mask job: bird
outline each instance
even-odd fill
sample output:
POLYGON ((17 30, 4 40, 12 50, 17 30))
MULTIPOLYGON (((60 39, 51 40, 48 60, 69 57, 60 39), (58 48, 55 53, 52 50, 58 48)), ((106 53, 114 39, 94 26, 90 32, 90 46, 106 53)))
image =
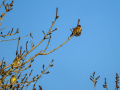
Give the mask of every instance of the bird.
POLYGON ((72 35, 71 33, 70 38, 74 33, 75 35, 76 36, 80 36, 82 30, 81 25, 77 25, 77 27, 73 28, 72 35))
POLYGON ((15 64, 15 66, 19 64, 18 58, 19 60, 18 56, 14 59, 13 64, 14 66, 15 64))
MULTIPOLYGON (((16 76, 15 75, 12 75, 11 79, 10 77, 10 84, 12 84, 16 82, 17 80, 16 76)), ((10 88, 12 88, 12 85, 10 85, 10 88)))

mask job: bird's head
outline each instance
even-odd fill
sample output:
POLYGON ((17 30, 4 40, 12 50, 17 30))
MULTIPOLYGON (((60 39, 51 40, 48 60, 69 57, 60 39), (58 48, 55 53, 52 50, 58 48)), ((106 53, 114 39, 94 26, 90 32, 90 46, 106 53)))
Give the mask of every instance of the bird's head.
POLYGON ((77 25, 77 27, 81 27, 81 25, 77 25))

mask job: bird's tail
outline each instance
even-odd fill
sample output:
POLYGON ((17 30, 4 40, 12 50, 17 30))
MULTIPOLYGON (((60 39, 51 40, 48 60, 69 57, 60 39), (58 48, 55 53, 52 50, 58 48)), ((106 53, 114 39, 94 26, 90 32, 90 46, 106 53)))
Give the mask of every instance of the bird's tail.
POLYGON ((10 85, 10 90, 12 87, 12 85, 10 85))
POLYGON ((73 33, 70 35, 70 38, 73 34, 73 33))

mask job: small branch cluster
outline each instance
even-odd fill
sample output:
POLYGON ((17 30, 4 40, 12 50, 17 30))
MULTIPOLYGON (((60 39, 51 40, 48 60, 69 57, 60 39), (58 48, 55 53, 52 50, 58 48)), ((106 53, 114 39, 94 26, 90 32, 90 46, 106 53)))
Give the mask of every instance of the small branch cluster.
MULTIPOLYGON (((115 83, 116 81, 116 85, 115 90, 117 89, 118 90, 119 86, 118 85, 119 81, 118 83, 119 79, 118 80, 119 77, 117 73, 116 72, 116 77, 115 77, 116 79, 115 83)), ((105 80, 105 84, 102 86, 108 90, 107 86, 106 77, 105 80)))
POLYGON ((102 86, 108 90, 107 86, 106 77, 105 80, 105 84, 102 86))
MULTIPOLYGON (((2 22, 3 20, 3 19, 7 12, 11 11, 13 8, 12 9, 13 4, 13 0, 9 5, 8 2, 5 6, 5 0, 4 0, 2 4, 0 5, 0 9, 3 4, 4 6, 6 11, 5 12, 1 14, 0 19, 0 27, 2 22)), ((18 30, 20 29, 18 28, 14 34, 13 32, 13 27, 11 31, 10 31, 5 35, 3 35, 3 32, 0 32, 0 37, 6 38, 4 37, 9 36, 15 35, 20 32, 18 30)), ((9 41, 19 39, 19 38, 15 38, 15 39, 4 40, 0 40, 0 42, 5 41, 9 41)), ((7 27, 0 29, 0 31, 7 28, 7 27)), ((28 36, 27 34, 26 36, 20 37, 20 38, 24 38, 24 37, 28 36)))
POLYGON ((6 35, 2 35, 2 31, 0 37, 2 37, 5 38, 7 36, 15 35, 16 33, 19 33, 19 31, 18 30, 19 30, 19 28, 16 31, 15 33, 13 33, 13 27, 12 30, 8 32, 6 35), (12 33, 13 33, 13 34, 12 33))
POLYGON ((94 71, 93 76, 89 76, 91 77, 90 80, 92 80, 94 82, 94 86, 95 90, 96 90, 96 88, 97 78, 98 80, 100 76, 99 76, 96 78, 94 78, 95 73, 94 71))
MULTIPOLYGON (((94 77, 95 73, 94 71, 93 76, 89 76, 91 77, 90 80, 92 80, 94 82, 94 86, 95 90, 96 90, 96 85, 97 81, 96 80, 101 76, 99 76, 95 79, 94 77)), ((119 86, 118 85, 119 81, 118 77, 119 78, 118 74, 116 72, 116 82, 115 80, 116 84, 115 90, 117 89, 118 90, 119 86)), ((105 81, 103 87, 103 88, 107 88, 105 89, 108 90, 106 79, 105 77, 105 81)))
POLYGON ((116 72, 116 82, 115 80, 116 84, 115 90, 117 89, 118 90, 119 86, 118 85, 119 81, 118 77, 119 78, 118 74, 116 72))
POLYGON ((4 16, 5 16, 7 12, 11 11, 13 8, 12 9, 13 4, 13 0, 9 5, 8 2, 5 6, 4 2, 5 4, 5 0, 4 0, 2 4, 0 5, 0 9, 3 4, 4 6, 6 11, 5 12, 1 14, 0 19, 1 23, 0 21, 0 27, 2 22, 4 18, 4 16))

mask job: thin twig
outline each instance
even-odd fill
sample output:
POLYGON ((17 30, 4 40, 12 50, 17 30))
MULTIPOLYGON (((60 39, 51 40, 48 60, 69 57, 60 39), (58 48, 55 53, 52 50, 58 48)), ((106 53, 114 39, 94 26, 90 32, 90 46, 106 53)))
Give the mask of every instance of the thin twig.
MULTIPOLYGON (((0 42, 4 41, 8 41, 20 39, 18 38, 14 39, 12 39, 6 40, 0 40, 0 42)), ((27 35, 25 36, 19 38, 23 38, 25 37, 29 35, 27 35)))
POLYGON ((0 29, 0 31, 4 29, 9 28, 7 27, 0 29))

